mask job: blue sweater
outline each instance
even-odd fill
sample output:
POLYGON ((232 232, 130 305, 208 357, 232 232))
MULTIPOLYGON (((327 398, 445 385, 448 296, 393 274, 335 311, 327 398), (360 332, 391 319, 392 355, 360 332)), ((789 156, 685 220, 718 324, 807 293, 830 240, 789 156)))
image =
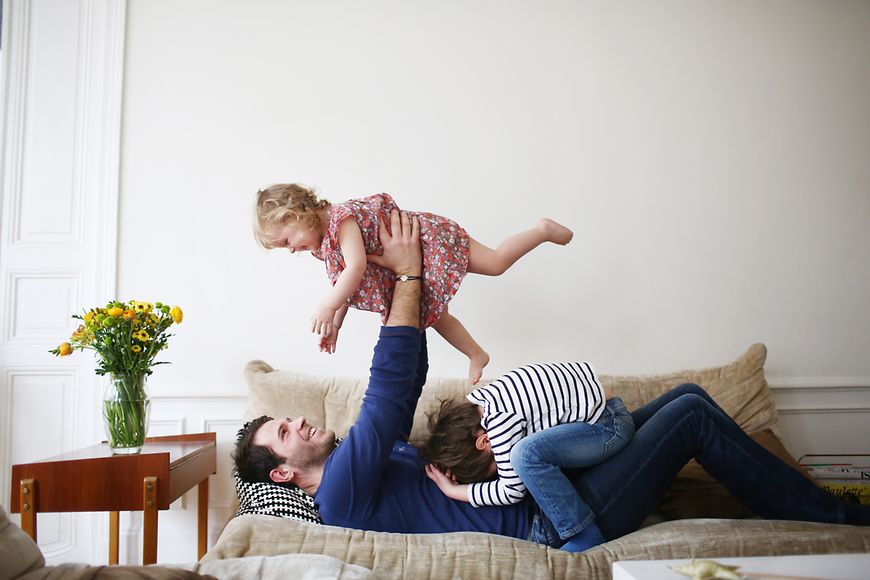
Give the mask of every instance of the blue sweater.
POLYGON ((405 443, 410 433, 414 413, 426 379, 428 364, 425 334, 412 327, 382 327, 379 340, 374 351, 370 379, 358 418, 341 445, 328 457, 320 485, 313 497, 325 524, 368 530, 404 533, 437 533, 459 531, 479 531, 524 539, 528 536, 533 504, 528 500, 509 506, 486 506, 475 508, 468 503, 448 499, 426 475, 413 447, 405 443))

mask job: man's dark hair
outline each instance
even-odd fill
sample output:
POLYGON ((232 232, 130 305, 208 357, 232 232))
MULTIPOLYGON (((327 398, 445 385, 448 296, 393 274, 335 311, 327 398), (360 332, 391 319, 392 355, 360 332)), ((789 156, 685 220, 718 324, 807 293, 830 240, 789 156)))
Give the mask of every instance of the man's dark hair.
POLYGON ((442 402, 439 410, 428 417, 430 435, 422 450, 423 457, 443 471, 449 469, 460 483, 472 483, 488 479, 492 460, 492 455, 476 448, 474 444, 482 429, 480 421, 481 417, 477 405, 468 401, 458 401, 448 400, 442 402))
POLYGON ((238 432, 236 446, 232 456, 238 474, 241 479, 250 483, 263 482, 273 483, 270 477, 270 471, 286 461, 267 447, 253 444, 253 439, 256 433, 263 424, 273 418, 263 415, 245 424, 238 432))

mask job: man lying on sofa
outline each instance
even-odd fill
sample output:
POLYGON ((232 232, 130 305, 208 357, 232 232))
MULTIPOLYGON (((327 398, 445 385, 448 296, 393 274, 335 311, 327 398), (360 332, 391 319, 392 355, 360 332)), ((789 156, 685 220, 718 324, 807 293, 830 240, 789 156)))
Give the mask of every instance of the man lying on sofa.
MULTIPOLYGON (((397 282, 389 315, 374 351, 369 382, 359 416, 340 446, 336 446, 335 434, 308 424, 305 418, 275 419, 263 416, 251 422, 242 432, 233 457, 241 479, 296 485, 313 496, 323 523, 357 529, 403 533, 484 532, 531 540, 558 548, 563 541, 530 498, 514 505, 477 507, 447 498, 425 472, 413 448, 406 443, 428 368, 425 332, 419 331, 420 280, 415 278, 397 282)), ((621 453, 575 476, 574 486, 596 515, 596 521, 605 538, 613 539, 636 530, 648 514, 652 512, 679 470, 693 458, 757 514, 770 518, 864 525, 870 524, 870 507, 842 502, 818 487, 755 442, 697 385, 682 385, 632 413, 637 433, 621 453)), ((381 227, 384 254, 377 262, 399 274, 419 278, 422 269, 417 222, 392 212, 391 234, 381 227)))

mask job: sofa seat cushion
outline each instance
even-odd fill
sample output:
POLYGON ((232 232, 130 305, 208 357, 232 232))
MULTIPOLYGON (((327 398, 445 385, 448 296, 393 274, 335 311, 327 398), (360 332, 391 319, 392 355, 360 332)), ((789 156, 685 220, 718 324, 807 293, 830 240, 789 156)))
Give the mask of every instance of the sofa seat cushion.
POLYGON ((329 555, 345 562, 371 569, 377 577, 445 579, 462 578, 610 578, 612 562, 620 560, 701 558, 836 553, 858 553, 870 551, 870 528, 839 525, 770 520, 730 520, 700 519, 666 522, 637 531, 579 554, 575 554, 508 537, 469 532, 442 534, 403 534, 363 531, 326 525, 315 525, 264 516, 243 516, 231 521, 204 559, 203 563, 227 558, 294 553, 329 555))
POLYGON ((336 558, 322 555, 306 554, 286 554, 269 556, 250 556, 239 558, 198 562, 194 568, 199 574, 209 574, 221 579, 294 580, 321 580, 325 579, 348 580, 362 580, 380 578, 364 567, 346 563, 336 558))

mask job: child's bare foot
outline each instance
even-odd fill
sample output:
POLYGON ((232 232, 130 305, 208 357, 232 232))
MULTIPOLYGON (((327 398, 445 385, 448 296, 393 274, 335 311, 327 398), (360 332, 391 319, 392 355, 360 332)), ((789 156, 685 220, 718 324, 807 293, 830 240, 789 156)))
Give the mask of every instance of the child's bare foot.
POLYGON ((470 356, 469 379, 471 384, 475 385, 480 381, 484 367, 487 365, 490 360, 489 355, 481 349, 477 354, 470 356))
POLYGON ((538 221, 536 226, 539 230, 543 231, 548 241, 561 245, 566 245, 573 239, 573 231, 549 218, 543 218, 538 221))

